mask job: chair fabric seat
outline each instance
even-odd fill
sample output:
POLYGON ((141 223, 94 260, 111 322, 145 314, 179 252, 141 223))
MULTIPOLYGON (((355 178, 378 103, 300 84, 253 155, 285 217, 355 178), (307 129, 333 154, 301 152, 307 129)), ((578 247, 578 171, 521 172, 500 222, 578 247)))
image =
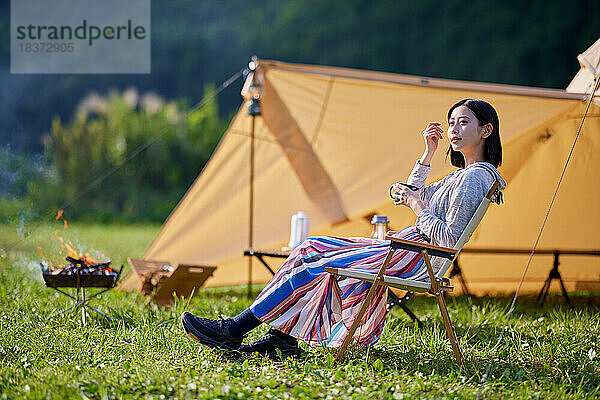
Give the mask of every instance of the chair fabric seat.
MULTIPOLYGON (((426 282, 400 278, 383 274, 383 280, 385 285, 391 287, 399 289, 422 293, 427 292, 431 289, 431 283, 426 282)), ((377 275, 376 273, 371 273, 353 270, 351 269, 342 269, 326 267, 325 270, 333 274, 346 277, 354 278, 370 282, 374 281, 377 275)))

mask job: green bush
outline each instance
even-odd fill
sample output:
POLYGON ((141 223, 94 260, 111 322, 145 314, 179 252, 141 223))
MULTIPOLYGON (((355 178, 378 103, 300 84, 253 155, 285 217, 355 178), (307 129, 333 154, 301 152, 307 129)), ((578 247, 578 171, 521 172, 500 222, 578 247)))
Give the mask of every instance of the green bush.
POLYGON ((188 105, 183 101, 165 103, 155 95, 138 96, 134 90, 130 89, 123 93, 112 93, 106 98, 95 95, 88 96, 81 104, 73 121, 64 124, 57 116, 53 119, 49 137, 46 143, 46 153, 54 171, 43 183, 31 185, 27 195, 43 214, 52 212, 64 205, 68 205, 65 215, 69 218, 102 221, 132 221, 136 220, 161 221, 165 219, 208 160, 226 127, 228 122, 219 118, 217 102, 212 98, 201 108, 188 112, 188 105), (154 142, 134 157, 129 157, 150 142, 154 142))

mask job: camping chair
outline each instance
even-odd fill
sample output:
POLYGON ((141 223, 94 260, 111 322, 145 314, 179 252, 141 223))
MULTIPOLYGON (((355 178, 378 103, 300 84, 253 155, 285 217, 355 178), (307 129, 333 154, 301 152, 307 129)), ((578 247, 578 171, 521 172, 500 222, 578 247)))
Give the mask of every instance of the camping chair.
POLYGON ((459 364, 464 367, 463 359, 455 332, 448 314, 444 294, 453 290, 449 279, 443 277, 458 255, 463 246, 468 240, 482 219, 492 200, 499 204, 501 200, 501 193, 498 189, 499 182, 495 181, 470 220, 453 248, 447 248, 386 236, 386 240, 391 240, 390 247, 386 258, 377 274, 345 269, 326 267, 326 271, 339 276, 350 277, 373 283, 335 359, 337 361, 342 359, 378 286, 382 285, 422 293, 429 293, 436 296, 442 319, 456 359, 459 364), (429 275, 430 282, 426 282, 408 279, 403 279, 384 274, 394 253, 398 249, 412 251, 421 253, 429 275), (430 256, 439 257, 438 262, 441 266, 436 275, 431 264, 430 256))

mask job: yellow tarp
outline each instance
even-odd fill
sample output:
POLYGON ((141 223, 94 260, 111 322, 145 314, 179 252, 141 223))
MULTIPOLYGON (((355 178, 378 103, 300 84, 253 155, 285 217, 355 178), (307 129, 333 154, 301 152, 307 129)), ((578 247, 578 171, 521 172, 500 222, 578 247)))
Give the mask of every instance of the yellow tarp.
MULTIPOLYGON (((301 210, 310 217, 310 235, 368 236, 371 227, 365 216, 375 213, 388 215, 395 230, 414 223, 415 215, 407 208, 394 206, 387 196, 390 183, 404 180, 424 148, 421 132, 429 120, 445 122, 448 108, 462 98, 481 98, 494 105, 500 115, 500 129, 504 147, 504 162, 500 170, 507 182, 504 206, 492 206, 467 247, 532 248, 585 109, 584 96, 557 90, 442 80, 375 72, 259 61, 264 81, 261 100, 262 115, 255 118, 255 153, 254 248, 282 248, 289 239, 291 215, 301 210)), ((218 265, 215 275, 206 282, 210 286, 245 284, 249 281, 247 261, 241 254, 248 247, 250 138, 251 120, 243 104, 210 161, 169 218, 143 258, 185 263, 218 265)), ((600 107, 593 104, 539 246, 543 248, 600 249, 600 210, 597 206, 600 193, 600 107)), ((463 272, 473 292, 478 294, 514 291, 528 257, 463 254, 460 259, 463 272)), ((560 269, 569 289, 600 289, 600 258, 562 256, 560 269)), ((552 264, 551 256, 536 256, 526 280, 524 291, 538 292, 552 264)), ((434 159, 430 182, 438 179, 453 169, 445 159, 446 139, 434 159)), ((271 275, 255 260, 252 275, 252 282, 266 282, 271 275)))

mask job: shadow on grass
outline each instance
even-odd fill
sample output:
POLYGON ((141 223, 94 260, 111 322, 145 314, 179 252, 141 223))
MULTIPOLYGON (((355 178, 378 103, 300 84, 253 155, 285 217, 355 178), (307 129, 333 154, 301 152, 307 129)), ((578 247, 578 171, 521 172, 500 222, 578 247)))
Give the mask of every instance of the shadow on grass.
MULTIPOLYGON (((524 381, 541 381, 564 384, 565 378, 578 377, 579 385, 592 389, 600 383, 596 368, 589 365, 583 368, 581 362, 574 357, 575 350, 558 360, 549 355, 540 354, 539 349, 549 348, 560 352, 567 350, 560 341, 561 335, 568 335, 570 327, 565 327, 565 331, 551 335, 546 332, 535 332, 546 324, 583 324, 577 328, 585 327, 585 319, 593 319, 600 308, 600 299, 596 293, 570 295, 571 305, 566 305, 561 295, 549 295, 545 306, 539 307, 536 295, 519 296, 511 321, 505 324, 505 317, 513 296, 472 298, 451 296, 449 308, 462 309, 496 308, 495 313, 489 322, 470 324, 466 315, 451 315, 463 354, 466 370, 462 370, 454 358, 435 300, 422 297, 408 303, 423 323, 422 327, 413 322, 399 309, 388 320, 392 332, 415 335, 431 342, 428 349, 408 345, 400 339, 395 345, 393 337, 382 344, 371 348, 351 347, 343 361, 349 363, 362 362, 377 368, 380 372, 400 370, 410 374, 415 373, 445 375, 466 374, 469 381, 477 383, 489 365, 493 364, 490 380, 511 384, 519 384, 524 381), (539 324, 523 330, 520 324, 530 324, 536 320, 539 324), (506 329, 504 339, 496 346, 502 329, 506 329), (440 338, 446 344, 435 343, 440 338), (528 322, 521 321, 522 317, 529 318, 528 322), (538 351, 529 351, 536 346, 538 351), (527 333, 532 330, 536 335, 527 333)), ((581 342, 581 349, 586 345, 581 342)))

